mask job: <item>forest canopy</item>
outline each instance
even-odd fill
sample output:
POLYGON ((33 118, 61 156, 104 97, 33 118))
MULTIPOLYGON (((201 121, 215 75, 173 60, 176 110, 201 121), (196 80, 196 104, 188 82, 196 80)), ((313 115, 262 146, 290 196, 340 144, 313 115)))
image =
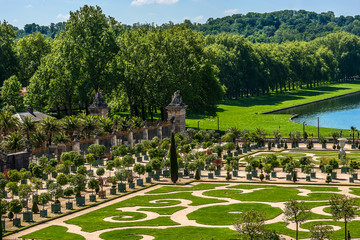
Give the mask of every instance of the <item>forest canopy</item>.
POLYGON ((287 91, 305 87, 309 88, 325 84, 352 79, 360 74, 360 38, 347 28, 358 21, 356 16, 343 21, 329 13, 319 14, 303 11, 283 11, 266 14, 258 14, 236 15, 219 19, 209 19, 205 25, 193 24, 188 21, 175 25, 171 23, 160 26, 144 25, 125 26, 103 13, 101 7, 85 6, 74 12, 70 12, 70 17, 67 22, 45 28, 36 25, 26 26, 22 39, 14 28, 6 22, 0 22, 0 94, 2 107, 15 111, 20 111, 30 104, 37 110, 48 112, 63 110, 67 115, 72 115, 74 111, 87 109, 97 91, 102 90, 106 100, 111 105, 111 114, 122 112, 145 119, 153 117, 155 112, 160 112, 162 120, 166 119, 165 108, 176 90, 180 90, 184 101, 189 107, 190 112, 199 114, 216 115, 216 105, 224 98, 235 99, 249 96, 287 91), (335 22, 338 27, 336 31, 317 30, 322 34, 308 35, 312 31, 310 22, 314 22, 316 27, 335 22), (217 26, 222 25, 228 19, 230 26, 243 21, 250 32, 234 31, 217 26), (275 23, 274 34, 257 35, 260 30, 275 23), (276 40, 277 30, 284 29, 294 39, 282 38, 276 40), (302 36, 297 29, 294 33, 291 26, 298 27, 303 23, 306 25, 302 36), (25 87, 27 91, 19 94, 25 87))

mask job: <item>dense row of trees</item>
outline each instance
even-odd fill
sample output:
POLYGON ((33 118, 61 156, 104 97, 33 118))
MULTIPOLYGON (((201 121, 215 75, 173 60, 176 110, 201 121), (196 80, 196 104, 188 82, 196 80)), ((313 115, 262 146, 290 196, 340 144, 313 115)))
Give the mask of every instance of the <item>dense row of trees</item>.
POLYGON ((250 40, 254 42, 272 42, 279 43, 289 41, 307 41, 314 40, 315 38, 324 36, 330 33, 344 31, 352 33, 360 36, 360 15, 352 16, 343 16, 335 17, 334 13, 330 11, 318 14, 318 13, 301 10, 297 11, 293 10, 285 10, 267 13, 256 13, 252 12, 245 14, 237 14, 215 19, 211 18, 204 24, 193 24, 188 20, 184 21, 189 28, 203 32, 207 35, 210 34, 218 34, 224 32, 242 34, 250 40))
MULTIPOLYGON (((192 26, 189 22, 178 25, 169 24, 159 27, 137 25, 132 27, 123 26, 112 18, 104 15, 99 7, 85 6, 79 10, 70 14, 70 18, 65 25, 65 29, 52 40, 37 32, 16 41, 16 34, 11 26, 4 22, 0 26, 1 37, 0 70, 1 98, 4 107, 12 106, 17 110, 21 110, 27 105, 33 105, 36 109, 44 111, 63 110, 69 115, 73 114, 73 109, 87 109, 97 91, 102 90, 113 112, 129 111, 132 116, 138 116, 145 119, 160 111, 162 119, 166 119, 165 108, 176 90, 181 90, 184 101, 192 112, 211 115, 216 113, 216 105, 222 98, 225 89, 227 99, 292 90, 305 87, 309 88, 345 79, 350 79, 360 74, 360 38, 354 34, 343 32, 333 33, 309 42, 263 43, 253 43, 245 37, 237 34, 226 33, 205 36, 201 33, 191 30, 192 26), (28 87, 25 98, 16 94, 23 87, 28 87)), ((307 12, 284 11, 265 15, 254 14, 254 18, 261 19, 266 16, 286 22, 303 14, 302 18, 328 22, 332 20, 331 13, 315 15, 307 12), (318 20, 329 16, 329 20, 318 20)), ((31 29, 38 31, 39 27, 35 25, 31 29)))
POLYGON ((360 38, 354 34, 344 33, 335 33, 315 40, 310 42, 289 42, 281 44, 254 44, 241 35, 223 33, 223 34, 207 36, 206 41, 208 45, 216 54, 216 64, 220 70, 219 76, 221 83, 226 87, 227 91, 226 96, 231 99, 256 94, 265 94, 269 92, 279 92, 305 87, 314 87, 324 83, 328 83, 355 76, 360 74, 360 38))
POLYGON ((63 30, 65 30, 65 22, 59 22, 57 23, 52 23, 48 26, 41 26, 35 23, 30 24, 26 24, 23 29, 20 29, 16 27, 14 27, 14 29, 18 38, 21 38, 34 33, 40 33, 47 37, 53 38, 63 30))
MULTIPOLYGON (((92 98, 97 91, 101 90, 114 111, 129 110, 132 116, 140 116, 144 119, 150 114, 160 110, 162 119, 166 118, 165 108, 171 100, 171 96, 176 90, 180 90, 184 100, 193 112, 214 114, 216 110, 216 104, 222 99, 223 89, 217 77, 218 70, 214 63, 214 54, 205 47, 205 40, 204 36, 183 26, 175 26, 166 30, 157 28, 145 29, 126 29, 112 18, 104 15, 99 7, 85 6, 79 10, 70 14, 70 18, 66 24, 66 29, 52 41, 46 39, 39 33, 30 35, 20 40, 15 43, 15 33, 6 22, 2 23, 1 32, 5 29, 9 30, 8 39, 9 56, 14 57, 14 69, 0 68, 0 82, 6 81, 2 86, 12 86, 12 92, 19 92, 18 85, 27 86, 27 93, 24 100, 25 105, 31 104, 36 109, 45 111, 51 109, 66 109, 67 114, 72 114, 72 108, 86 109, 92 103, 92 98), (16 77, 9 78, 15 73, 16 77)), ((4 101, 9 90, 3 88, 4 101)))

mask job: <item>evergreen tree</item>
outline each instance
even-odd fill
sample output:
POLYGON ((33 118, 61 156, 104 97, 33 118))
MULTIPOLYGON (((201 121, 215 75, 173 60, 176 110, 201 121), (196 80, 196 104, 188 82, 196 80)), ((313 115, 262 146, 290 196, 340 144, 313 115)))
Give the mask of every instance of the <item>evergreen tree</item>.
POLYGON ((170 161, 171 167, 170 165, 171 173, 171 179, 173 183, 176 183, 178 179, 178 166, 177 157, 176 146, 175 142, 174 133, 172 133, 171 138, 170 155, 170 161))

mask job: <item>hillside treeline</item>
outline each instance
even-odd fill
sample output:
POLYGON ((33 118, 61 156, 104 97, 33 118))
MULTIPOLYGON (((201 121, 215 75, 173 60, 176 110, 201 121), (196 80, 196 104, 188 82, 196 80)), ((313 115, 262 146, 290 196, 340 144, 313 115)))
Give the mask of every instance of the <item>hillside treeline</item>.
POLYGON ((309 88, 345 79, 350 79, 360 74, 360 38, 353 34, 343 32, 330 34, 309 42, 296 41, 279 44, 273 43, 253 43, 242 35, 226 33, 205 36, 201 33, 188 28, 186 24, 168 26, 164 28, 150 27, 141 27, 127 28, 112 18, 104 15, 99 7, 85 6, 79 10, 70 14, 70 18, 65 24, 65 29, 53 39, 44 37, 42 33, 34 33, 20 39, 16 39, 16 33, 11 25, 3 21, 0 25, 0 78, 2 107, 18 111, 31 104, 35 109, 46 112, 63 110, 67 115, 72 115, 74 109, 87 110, 96 92, 102 89, 106 100, 110 104, 112 113, 127 111, 133 116, 138 116, 144 119, 160 112, 163 120, 167 117, 165 108, 176 90, 180 90, 184 101, 193 113, 212 115, 216 113, 216 106, 223 98, 224 92, 227 99, 286 91, 305 87, 309 88), (22 87, 26 87, 26 93, 18 94, 22 87))
POLYGON ((319 37, 325 36, 331 33, 345 31, 360 36, 360 15, 352 16, 343 16, 335 17, 334 13, 330 11, 329 12, 319 13, 302 10, 297 11, 293 10, 285 10, 267 13, 256 13, 252 12, 245 14, 237 14, 215 19, 211 18, 204 24, 191 23, 188 19, 186 23, 189 28, 203 32, 206 35, 210 34, 229 33, 235 33, 243 35, 253 42, 272 42, 279 43, 289 41, 309 41, 319 37))

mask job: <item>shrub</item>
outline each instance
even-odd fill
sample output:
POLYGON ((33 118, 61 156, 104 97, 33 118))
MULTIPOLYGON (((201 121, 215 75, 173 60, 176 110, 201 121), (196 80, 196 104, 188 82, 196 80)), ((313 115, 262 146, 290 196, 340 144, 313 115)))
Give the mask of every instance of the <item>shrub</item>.
POLYGON ((32 210, 32 212, 36 214, 37 213, 39 212, 39 209, 36 201, 33 201, 32 210))

